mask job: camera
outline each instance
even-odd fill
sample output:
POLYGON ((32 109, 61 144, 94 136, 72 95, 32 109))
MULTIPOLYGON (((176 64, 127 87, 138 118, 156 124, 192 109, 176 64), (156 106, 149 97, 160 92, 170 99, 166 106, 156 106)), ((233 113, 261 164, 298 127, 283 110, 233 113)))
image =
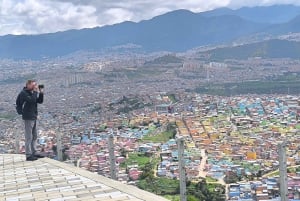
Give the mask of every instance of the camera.
POLYGON ((38 85, 39 90, 40 89, 43 89, 44 87, 44 85, 42 84, 40 85, 38 85))

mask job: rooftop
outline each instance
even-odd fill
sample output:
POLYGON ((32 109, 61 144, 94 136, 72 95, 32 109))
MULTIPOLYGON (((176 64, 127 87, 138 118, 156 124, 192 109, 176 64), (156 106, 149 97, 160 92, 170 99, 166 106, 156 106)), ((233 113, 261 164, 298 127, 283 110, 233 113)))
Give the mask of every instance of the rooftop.
POLYGON ((87 200, 96 201, 98 200, 105 201, 168 201, 163 198, 137 188, 133 186, 126 185, 119 182, 79 168, 47 158, 40 159, 36 161, 26 161, 24 155, 0 154, 0 182, 0 200, 7 201, 63 201, 68 200, 72 201, 87 200))

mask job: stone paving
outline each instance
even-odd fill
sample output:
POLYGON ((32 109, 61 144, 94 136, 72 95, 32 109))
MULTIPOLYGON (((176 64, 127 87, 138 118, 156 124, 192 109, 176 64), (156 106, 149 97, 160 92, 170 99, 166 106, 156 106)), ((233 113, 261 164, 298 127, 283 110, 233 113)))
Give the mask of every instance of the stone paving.
POLYGON ((168 201, 163 198, 137 188, 136 187, 127 185, 79 168, 47 158, 40 159, 36 161, 25 161, 25 155, 18 155, 4 154, 0 156, 0 201, 81 201, 79 200, 86 201, 88 200, 93 201, 145 201, 168 201))

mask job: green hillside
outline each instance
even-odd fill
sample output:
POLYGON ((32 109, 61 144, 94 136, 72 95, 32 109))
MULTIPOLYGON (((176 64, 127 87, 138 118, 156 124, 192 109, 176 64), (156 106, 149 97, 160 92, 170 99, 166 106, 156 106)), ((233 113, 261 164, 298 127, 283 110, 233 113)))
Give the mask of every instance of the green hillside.
POLYGON ((199 86, 195 91, 202 94, 207 94, 227 96, 233 95, 248 94, 299 94, 300 92, 300 82, 299 80, 285 81, 281 81, 271 80, 269 81, 250 81, 239 83, 234 83, 218 84, 203 86, 199 86))
POLYGON ((183 61, 182 59, 174 55, 170 54, 166 55, 156 58, 155 59, 151 61, 145 62, 145 65, 162 65, 178 63, 182 63, 183 61))
POLYGON ((300 42, 281 40, 273 39, 275 40, 270 40, 262 42, 231 47, 219 48, 207 52, 210 54, 210 59, 214 61, 220 61, 228 59, 233 59, 242 60, 256 57, 267 58, 285 58, 300 59, 300 42))

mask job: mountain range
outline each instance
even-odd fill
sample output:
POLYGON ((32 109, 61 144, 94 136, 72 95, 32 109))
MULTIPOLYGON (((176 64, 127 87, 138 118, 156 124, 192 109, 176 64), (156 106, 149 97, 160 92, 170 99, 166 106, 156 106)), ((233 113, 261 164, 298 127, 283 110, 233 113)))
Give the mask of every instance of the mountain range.
POLYGON ((133 22, 125 22, 118 24, 107 26, 88 29, 76 30, 72 30, 61 32, 37 35, 8 35, 0 37, 0 58, 25 59, 39 59, 45 57, 55 57, 70 54, 79 51, 109 51, 112 47, 134 44, 134 51, 145 52, 165 51, 176 52, 182 52, 196 47, 210 45, 220 45, 229 44, 241 38, 245 38, 260 34, 267 34, 268 36, 275 37, 284 34, 300 32, 300 7, 289 5, 278 5, 274 6, 245 8, 234 10, 223 8, 200 13, 195 13, 185 10, 179 10, 167 13, 153 18, 149 20, 145 20, 137 23, 133 22))

